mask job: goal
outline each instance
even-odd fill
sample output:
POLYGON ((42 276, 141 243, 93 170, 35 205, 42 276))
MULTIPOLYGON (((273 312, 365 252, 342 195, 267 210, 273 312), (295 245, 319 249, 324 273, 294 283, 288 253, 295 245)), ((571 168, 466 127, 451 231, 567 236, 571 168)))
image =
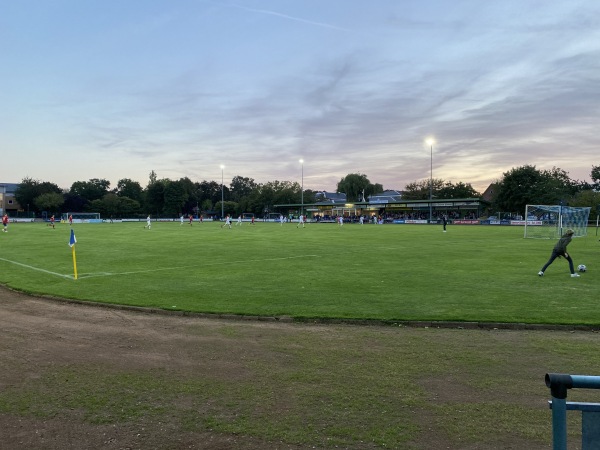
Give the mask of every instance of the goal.
POLYGON ((96 223, 101 221, 100 213, 94 213, 72 212, 68 212, 62 214, 61 220, 65 222, 69 222, 69 217, 72 216, 74 223, 96 223))
POLYGON ((574 237, 582 237, 587 235, 587 226, 591 207, 572 207, 557 205, 526 205, 525 229, 524 238, 551 239, 559 239, 568 228, 574 230, 574 237))

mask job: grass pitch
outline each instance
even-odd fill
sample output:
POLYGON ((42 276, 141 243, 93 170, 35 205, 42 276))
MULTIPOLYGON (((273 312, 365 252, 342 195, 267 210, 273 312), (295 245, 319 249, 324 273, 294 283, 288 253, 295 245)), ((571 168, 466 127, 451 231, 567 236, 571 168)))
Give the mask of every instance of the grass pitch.
POLYGON ((555 260, 542 279, 537 273, 550 254, 555 241, 524 239, 522 227, 450 226, 445 234, 439 226, 403 225, 309 224, 303 229, 293 224, 258 223, 222 228, 220 223, 184 224, 177 222, 153 222, 151 231, 144 228, 145 222, 104 224, 75 224, 78 279, 74 279, 71 249, 68 245, 70 230, 69 224, 57 224, 55 230, 43 224, 10 224, 8 233, 0 235, 0 283, 27 293, 51 295, 74 299, 195 312, 271 316, 289 316, 300 319, 340 318, 397 321, 414 320, 504 322, 600 325, 600 313, 597 308, 597 275, 594 269, 599 242, 590 228, 588 237, 575 239, 568 248, 576 264, 585 263, 589 270, 577 279, 570 278, 566 260, 555 260))

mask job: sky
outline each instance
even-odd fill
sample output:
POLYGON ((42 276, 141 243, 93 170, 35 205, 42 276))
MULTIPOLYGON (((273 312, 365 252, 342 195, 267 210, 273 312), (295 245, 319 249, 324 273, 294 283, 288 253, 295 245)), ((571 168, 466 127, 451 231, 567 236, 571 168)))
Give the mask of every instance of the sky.
POLYGON ((229 182, 236 176, 249 177, 259 184, 275 180, 299 182, 306 189, 334 191, 344 175, 357 172, 388 189, 402 190, 407 183, 433 178, 470 184, 480 192, 513 168, 531 164, 541 170, 559 167, 575 180, 590 181, 591 166, 600 164, 600 3, 596 0, 452 0, 0 0, 0 182, 17 183, 26 178, 52 182, 67 190, 75 182, 97 178, 109 180, 113 189, 121 178, 130 178, 145 187, 153 170, 160 179, 229 182))

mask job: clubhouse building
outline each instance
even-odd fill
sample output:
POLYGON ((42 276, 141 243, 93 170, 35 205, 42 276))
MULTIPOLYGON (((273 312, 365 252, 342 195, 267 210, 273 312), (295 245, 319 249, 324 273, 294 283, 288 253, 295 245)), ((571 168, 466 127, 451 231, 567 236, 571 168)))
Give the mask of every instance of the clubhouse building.
POLYGON ((421 223, 436 222, 445 216, 454 222, 463 222, 475 221, 488 214, 491 203, 481 198, 444 199, 420 200, 403 200, 400 191, 386 191, 358 202, 347 202, 345 194, 322 192, 317 193, 317 202, 306 204, 284 204, 274 205, 275 210, 286 216, 298 216, 302 210, 309 219, 319 221, 329 221, 341 216, 350 221, 358 220, 361 216, 371 221, 382 221, 390 223, 421 223))

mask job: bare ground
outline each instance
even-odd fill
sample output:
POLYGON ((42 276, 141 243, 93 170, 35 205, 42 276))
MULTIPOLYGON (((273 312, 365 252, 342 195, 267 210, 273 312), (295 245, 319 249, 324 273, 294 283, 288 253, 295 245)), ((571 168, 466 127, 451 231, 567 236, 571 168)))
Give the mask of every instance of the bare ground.
MULTIPOLYGON (((0 287, 0 391, 28 380, 36 380, 47 367, 113 367, 116 372, 157 369, 174 373, 179 377, 193 377, 209 372, 230 380, 244 377, 244 373, 234 361, 248 356, 259 357, 264 350, 252 340, 275 330, 279 333, 298 333, 311 325, 254 321, 234 322, 233 326, 248 327, 244 347, 215 330, 223 328, 224 320, 138 312, 115 308, 97 307, 28 296, 0 287), (202 333, 189 332, 191 324, 201 325, 202 333)), ((182 432, 179 423, 175 423, 167 414, 159 423, 153 422, 145 424, 143 420, 116 425, 94 424, 77 418, 76 412, 67 416, 37 417, 27 414, 18 415, 2 413, 0 407, 0 449, 283 449, 323 448, 318 445, 298 446, 283 442, 265 442, 250 436, 211 432, 182 432)), ((460 447, 451 441, 424 416, 421 425, 432 430, 410 448, 549 448, 505 437, 494 445, 460 447)), ((429 388, 433 400, 463 395, 465 387, 449 385, 442 380, 429 380, 429 388)), ((360 332, 360 327, 347 327, 346 333, 360 332)), ((374 448, 358 445, 352 448, 374 448)), ((265 353, 264 358, 273 357, 265 353)))

